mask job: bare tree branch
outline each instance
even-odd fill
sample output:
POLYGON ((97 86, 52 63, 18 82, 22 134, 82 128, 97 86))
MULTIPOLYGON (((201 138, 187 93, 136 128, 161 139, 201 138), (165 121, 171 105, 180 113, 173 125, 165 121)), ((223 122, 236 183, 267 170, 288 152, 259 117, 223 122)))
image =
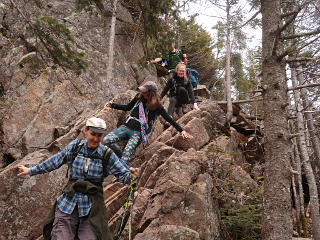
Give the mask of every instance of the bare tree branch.
POLYGON ((296 17, 300 11, 301 9, 298 8, 294 14, 293 14, 289 20, 287 20, 285 24, 279 29, 280 31, 281 32, 285 30, 296 18, 296 17))
POLYGON ((320 75, 313 72, 308 71, 301 69, 302 70, 298 69, 295 71, 301 72, 298 74, 305 72, 303 73, 307 73, 314 76, 319 77, 320 77, 320 75))
POLYGON ((288 59, 285 61, 289 63, 294 62, 309 61, 315 61, 315 59, 313 58, 302 57, 298 57, 299 58, 290 59, 288 59))
POLYGON ((299 52, 304 48, 310 45, 316 41, 320 38, 320 36, 317 37, 311 41, 303 45, 297 49, 297 52, 299 52))
POLYGON ((297 34, 287 36, 281 37, 286 40, 291 39, 298 38, 302 37, 307 36, 315 35, 320 33, 320 28, 317 28, 316 30, 309 32, 297 34))
POLYGON ((256 17, 260 12, 261 14, 261 9, 259 9, 254 15, 243 24, 239 27, 241 28, 244 27, 246 25, 251 21, 256 18, 256 17))
POLYGON ((313 87, 320 86, 320 83, 316 83, 312 84, 309 84, 292 87, 289 87, 288 90, 289 91, 300 89, 304 88, 313 87))

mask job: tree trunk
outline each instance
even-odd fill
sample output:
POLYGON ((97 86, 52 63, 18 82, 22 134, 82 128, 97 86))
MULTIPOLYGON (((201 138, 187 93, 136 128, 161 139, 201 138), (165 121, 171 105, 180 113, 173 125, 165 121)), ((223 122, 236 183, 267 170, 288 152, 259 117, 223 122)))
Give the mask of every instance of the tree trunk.
MULTIPOLYGON (((297 201, 296 206, 298 231, 299 233, 302 228, 304 235, 307 231, 306 226, 305 212, 304 205, 304 194, 302 184, 302 175, 301 162, 300 155, 298 149, 296 138, 292 138, 293 148, 293 154, 292 152, 293 158, 293 166, 294 170, 298 172, 297 181, 298 192, 297 193, 297 201)), ((289 124, 291 131, 291 133, 295 133, 295 129, 292 119, 291 121, 290 119, 289 124)))
POLYGON ((117 4, 118 0, 114 0, 113 5, 113 12, 111 22, 110 32, 109 41, 108 60, 107 71, 106 82, 108 85, 113 77, 113 71, 114 53, 114 46, 115 34, 116 16, 117 4))
POLYGON ((290 142, 288 139, 288 132, 287 115, 285 109, 287 101, 287 87, 285 71, 285 60, 277 58, 283 51, 283 44, 278 30, 281 25, 281 0, 261 0, 262 20, 262 85, 265 90, 263 94, 264 123, 265 125, 265 162, 263 211, 262 224, 262 240, 269 240, 273 239, 292 240, 291 196, 290 187, 291 183, 290 158, 290 142))
MULTIPOLYGON (((300 225, 301 227, 301 214, 300 209, 301 211, 300 204, 299 192, 297 192, 297 188, 298 189, 296 185, 295 176, 292 176, 292 182, 293 196, 295 205, 296 215, 296 224, 298 233, 300 234, 301 230, 300 225)), ((291 152, 292 165, 295 171, 296 171, 297 168, 296 167, 297 164, 295 163, 297 162, 295 158, 294 151, 291 152)), ((299 174, 300 176, 300 173, 299 174)))
MULTIPOLYGON (((318 192, 317 188, 314 174, 311 165, 308 153, 305 135, 304 132, 305 131, 304 124, 304 120, 302 111, 303 109, 301 102, 301 98, 299 90, 295 90, 294 93, 295 104, 297 113, 296 112, 297 118, 296 122, 298 130, 299 135, 298 140, 298 146, 299 150, 306 176, 308 184, 310 197, 310 208, 312 220, 312 227, 313 239, 320 240, 320 216, 319 209, 318 192)), ((295 68, 291 68, 292 82, 293 86, 297 86, 297 76, 295 68)))
MULTIPOLYGON (((311 104, 308 99, 307 89, 303 88, 301 90, 301 94, 304 110, 305 110, 304 115, 307 121, 308 129, 310 136, 312 144, 316 158, 316 164, 319 171, 320 168, 320 141, 317 135, 316 134, 317 131, 314 125, 313 115, 311 112, 311 104)), ((297 68, 298 72, 297 77, 299 85, 303 85, 304 81, 304 80, 302 72, 302 68, 300 64, 297 68)))
POLYGON ((229 0, 226 1, 227 7, 226 5, 227 21, 226 29, 227 27, 226 40, 226 61, 225 78, 226 98, 225 96, 227 103, 227 110, 226 119, 230 124, 233 114, 233 112, 231 98, 231 55, 230 36, 231 33, 230 28, 230 4, 229 0))

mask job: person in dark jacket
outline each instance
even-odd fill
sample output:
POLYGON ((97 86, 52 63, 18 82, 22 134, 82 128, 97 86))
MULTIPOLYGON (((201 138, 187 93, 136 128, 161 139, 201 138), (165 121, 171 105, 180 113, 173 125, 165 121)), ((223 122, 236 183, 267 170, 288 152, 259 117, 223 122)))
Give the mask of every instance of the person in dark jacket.
POLYGON ((117 104, 110 101, 105 104, 105 108, 109 107, 120 110, 131 111, 125 123, 118 128, 113 130, 103 139, 103 143, 109 147, 128 164, 132 153, 141 142, 141 141, 146 142, 146 134, 150 132, 153 123, 158 115, 160 115, 168 122, 176 128, 183 138, 188 138, 188 134, 181 128, 181 126, 172 119, 165 110, 161 103, 160 97, 157 91, 157 86, 153 81, 148 81, 139 87, 140 93, 138 94, 126 105, 117 104), (116 143, 122 140, 128 140, 123 152, 116 143))
POLYGON ((198 110, 200 110, 199 109, 196 102, 194 97, 192 85, 190 81, 185 76, 186 71, 186 67, 183 63, 179 63, 176 67, 176 72, 173 77, 169 79, 161 94, 161 98, 163 98, 167 93, 170 89, 169 97, 170 95, 168 110, 168 114, 173 118, 173 114, 176 107, 182 107, 183 113, 186 113, 185 104, 192 103, 193 105, 193 109, 198 110))
POLYGON ((112 235, 108 228, 105 203, 104 203, 102 183, 105 177, 112 174, 117 177, 119 182, 126 183, 130 183, 130 172, 134 172, 138 176, 138 169, 129 168, 111 151, 105 146, 100 143, 106 131, 106 123, 100 118, 93 117, 86 120, 86 125, 83 131, 86 137, 86 140, 75 140, 70 143, 60 152, 34 167, 28 168, 23 165, 18 165, 19 172, 18 176, 42 174, 52 171, 59 168, 64 164, 68 164, 70 172, 69 181, 62 193, 57 199, 45 223, 43 234, 45 240, 49 239, 54 240, 62 239, 75 240, 86 240, 90 239, 113 240, 112 235))
POLYGON ((159 57, 149 61, 147 61, 147 64, 152 63, 159 63, 163 61, 164 59, 168 59, 167 63, 168 67, 169 72, 168 70, 169 75, 168 78, 170 78, 174 75, 176 67, 179 63, 183 63, 187 64, 187 57, 186 53, 181 50, 177 49, 176 50, 175 42, 172 42, 171 45, 171 49, 168 53, 168 56, 164 57, 159 57))

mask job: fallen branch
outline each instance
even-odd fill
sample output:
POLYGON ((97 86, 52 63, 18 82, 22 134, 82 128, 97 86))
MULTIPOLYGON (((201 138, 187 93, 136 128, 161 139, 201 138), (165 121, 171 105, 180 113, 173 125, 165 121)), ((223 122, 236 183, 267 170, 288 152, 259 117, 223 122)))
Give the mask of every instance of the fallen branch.
MULTIPOLYGON (((233 104, 238 104, 252 102, 256 102, 264 100, 261 98, 260 99, 256 99, 242 100, 232 101, 233 104)), ((218 104, 225 104, 228 102, 226 101, 217 101, 218 104)))

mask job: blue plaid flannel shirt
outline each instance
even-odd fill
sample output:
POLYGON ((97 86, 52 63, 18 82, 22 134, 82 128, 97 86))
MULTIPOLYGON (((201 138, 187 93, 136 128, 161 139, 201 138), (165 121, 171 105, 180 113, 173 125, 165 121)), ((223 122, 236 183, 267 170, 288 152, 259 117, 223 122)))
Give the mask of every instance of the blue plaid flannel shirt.
MULTIPOLYGON (((98 182, 102 182, 105 177, 109 175, 114 175, 118 178, 119 182, 126 183, 130 183, 130 177, 129 170, 122 164, 117 156, 113 152, 111 155, 104 174, 103 171, 102 161, 100 159, 88 158, 81 155, 87 155, 89 154, 86 140, 82 140, 83 145, 69 170, 70 170, 70 179, 89 179, 98 182)), ((54 155, 43 162, 29 169, 29 176, 46 173, 59 168, 64 164, 72 162, 73 148, 77 141, 76 139, 70 143, 60 152, 54 155)), ((80 217, 88 215, 92 206, 92 204, 87 195, 77 192, 76 192, 72 198, 63 193, 57 198, 57 207, 63 212, 67 214, 71 214, 76 206, 78 207, 78 216, 80 217)), ((107 148, 100 143, 98 147, 88 156, 100 156, 102 159, 107 148)))

